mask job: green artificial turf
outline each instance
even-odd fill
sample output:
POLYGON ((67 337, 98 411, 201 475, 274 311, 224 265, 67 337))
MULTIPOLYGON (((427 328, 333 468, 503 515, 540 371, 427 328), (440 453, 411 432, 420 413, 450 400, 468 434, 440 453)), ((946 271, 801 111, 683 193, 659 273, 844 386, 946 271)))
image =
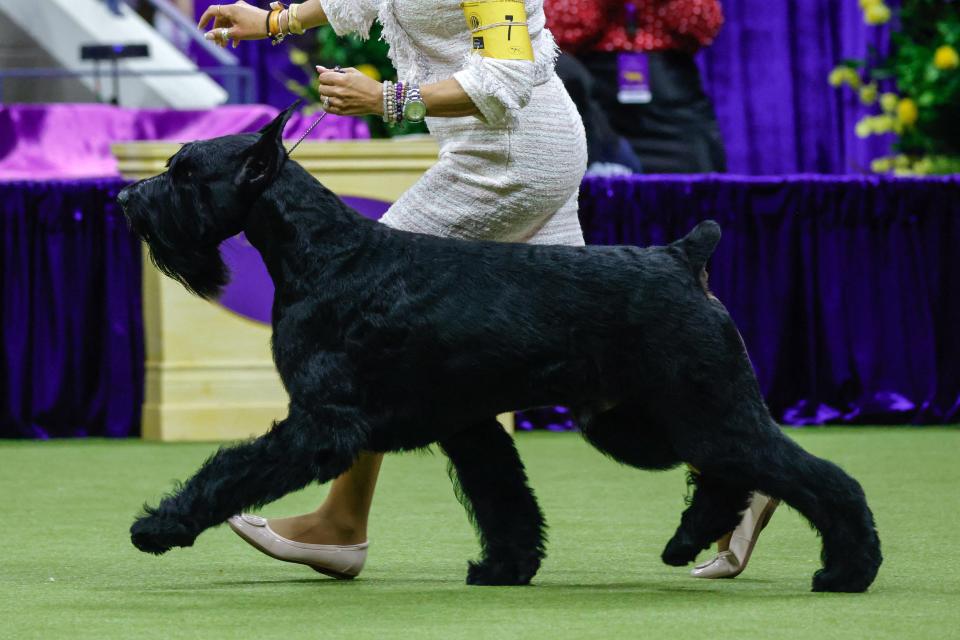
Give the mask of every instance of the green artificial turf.
MULTIPOLYGON (((598 454, 573 434, 520 434, 517 439, 550 526, 549 555, 532 587, 465 587, 466 560, 477 553, 473 533, 452 494, 442 455, 412 454, 387 458, 374 504, 370 556, 364 574, 353 582, 337 582, 298 566, 272 561, 243 543, 224 526, 203 534, 194 547, 158 558, 139 553, 128 543, 127 528, 142 501, 155 501, 174 479, 184 479, 215 447, 210 444, 158 444, 124 441, 0 442, 0 637, 13 639, 106 638, 252 638, 641 638, 679 640, 686 638, 944 638, 960 636, 960 563, 957 559, 960 429, 824 428, 790 432, 806 449, 839 463, 862 482, 877 520, 886 560, 869 594, 813 594, 808 588, 819 557, 818 537, 794 511, 781 508, 760 541, 748 571, 735 580, 709 581, 687 578, 687 571, 661 565, 658 555, 678 522, 686 489, 682 470, 654 474, 621 467, 598 454)), ((291 514, 317 505, 323 489, 310 488, 267 507, 265 515, 291 514)))

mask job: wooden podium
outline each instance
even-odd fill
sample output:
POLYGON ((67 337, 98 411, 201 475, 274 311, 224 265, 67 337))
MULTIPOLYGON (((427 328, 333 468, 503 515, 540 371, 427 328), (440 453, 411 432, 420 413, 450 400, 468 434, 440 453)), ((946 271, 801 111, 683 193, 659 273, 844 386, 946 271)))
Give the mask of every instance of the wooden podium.
MULTIPOLYGON (((276 420, 286 417, 288 398, 279 381, 270 352, 270 326, 247 318, 222 306, 190 295, 180 284, 156 271, 144 252, 143 301, 146 341, 146 391, 141 435, 146 439, 164 441, 210 441, 239 439, 261 434, 276 420)), ((437 146, 431 138, 302 143, 292 156, 336 194, 392 202, 421 176, 437 159, 437 146)), ((111 146, 122 174, 129 179, 140 179, 163 173, 165 162, 181 145, 170 143, 119 143, 111 146)), ((507 430, 512 430, 512 416, 500 417, 507 430)))

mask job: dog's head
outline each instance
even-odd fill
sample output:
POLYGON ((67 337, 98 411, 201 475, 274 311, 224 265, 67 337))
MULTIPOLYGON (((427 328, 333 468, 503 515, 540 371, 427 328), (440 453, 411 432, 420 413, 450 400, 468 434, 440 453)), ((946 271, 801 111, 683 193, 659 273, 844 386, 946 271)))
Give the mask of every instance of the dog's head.
POLYGON ((243 230, 253 205, 278 174, 288 156, 282 142, 282 131, 296 105, 292 105, 256 134, 235 135, 187 144, 167 161, 167 172, 125 187, 117 197, 133 230, 148 245, 151 259, 160 271, 182 283, 188 290, 204 298, 216 297, 229 280, 229 272, 219 253, 220 243, 243 230))

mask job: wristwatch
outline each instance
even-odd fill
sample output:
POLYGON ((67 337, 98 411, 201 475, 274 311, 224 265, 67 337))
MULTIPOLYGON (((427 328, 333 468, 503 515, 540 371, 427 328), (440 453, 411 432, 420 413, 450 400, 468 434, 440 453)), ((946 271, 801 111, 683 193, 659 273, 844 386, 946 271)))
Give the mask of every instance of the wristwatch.
POLYGON ((403 108, 403 118, 409 122, 416 123, 422 122, 426 115, 427 109, 421 97, 419 85, 410 82, 407 87, 407 93, 403 108))

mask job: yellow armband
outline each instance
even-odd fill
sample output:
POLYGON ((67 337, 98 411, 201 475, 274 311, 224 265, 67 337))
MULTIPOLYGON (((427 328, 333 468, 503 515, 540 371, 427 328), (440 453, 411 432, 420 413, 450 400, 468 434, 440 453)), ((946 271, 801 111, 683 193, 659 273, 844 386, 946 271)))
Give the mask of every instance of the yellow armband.
POLYGON ((504 60, 535 60, 530 39, 525 8, 523 0, 477 0, 461 3, 472 38, 472 50, 485 57, 504 60))

